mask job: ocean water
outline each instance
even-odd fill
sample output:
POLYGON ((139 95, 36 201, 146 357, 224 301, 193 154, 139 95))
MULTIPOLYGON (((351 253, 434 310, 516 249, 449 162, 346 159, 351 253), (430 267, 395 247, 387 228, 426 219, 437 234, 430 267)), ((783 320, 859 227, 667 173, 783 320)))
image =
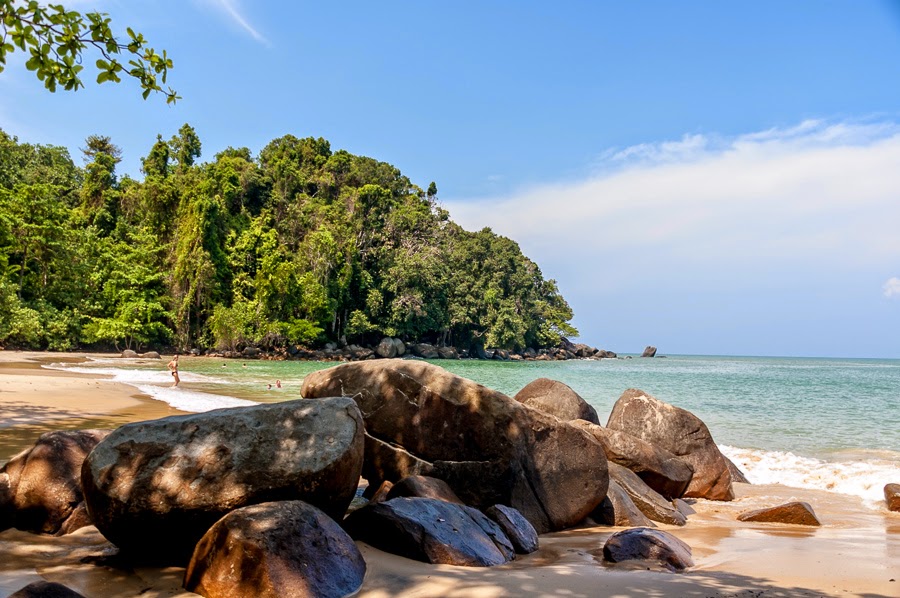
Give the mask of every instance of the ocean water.
MULTIPOLYGON (((888 482, 900 483, 900 360, 692 356, 673 356, 650 359, 581 360, 556 362, 434 361, 446 369, 512 396, 532 380, 545 376, 568 384, 595 408, 604 423, 617 398, 627 388, 638 388, 662 400, 691 411, 705 422, 717 443, 747 474, 751 482, 818 489, 858 496, 875 509, 883 502, 883 487, 888 482)), ((335 363, 226 360, 184 357, 180 362, 181 386, 173 388, 163 360, 96 359, 79 365, 57 364, 49 367, 108 375, 181 410, 196 411, 298 398, 304 376, 335 363)))

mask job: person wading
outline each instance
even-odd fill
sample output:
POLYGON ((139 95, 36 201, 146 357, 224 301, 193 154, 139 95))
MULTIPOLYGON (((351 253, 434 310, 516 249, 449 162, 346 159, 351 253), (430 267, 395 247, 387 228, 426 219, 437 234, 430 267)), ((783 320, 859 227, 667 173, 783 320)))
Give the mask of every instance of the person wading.
POLYGON ((171 387, 177 387, 180 382, 180 379, 178 371, 178 361, 180 355, 176 354, 167 366, 171 373, 174 379, 174 383, 171 387))

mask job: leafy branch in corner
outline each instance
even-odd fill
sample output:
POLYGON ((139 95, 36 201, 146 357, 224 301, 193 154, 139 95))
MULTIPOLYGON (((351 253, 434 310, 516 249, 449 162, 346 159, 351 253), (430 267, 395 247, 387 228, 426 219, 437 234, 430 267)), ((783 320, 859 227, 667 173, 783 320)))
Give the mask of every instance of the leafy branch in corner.
POLYGON ((91 46, 102 55, 95 63, 98 70, 97 83, 121 82, 121 74, 138 79, 144 100, 153 92, 162 93, 168 105, 181 98, 171 87, 166 90, 161 86, 166 83, 168 71, 174 65, 164 50, 160 53, 149 47, 143 35, 127 28, 128 42, 120 42, 113 33, 110 24, 111 20, 106 13, 69 11, 61 5, 42 5, 35 1, 0 0, 0 73, 5 69, 7 55, 19 50, 30 54, 25 64, 29 71, 33 71, 49 91, 55 92, 59 86, 68 91, 76 91, 84 86, 81 77, 83 52, 91 46))

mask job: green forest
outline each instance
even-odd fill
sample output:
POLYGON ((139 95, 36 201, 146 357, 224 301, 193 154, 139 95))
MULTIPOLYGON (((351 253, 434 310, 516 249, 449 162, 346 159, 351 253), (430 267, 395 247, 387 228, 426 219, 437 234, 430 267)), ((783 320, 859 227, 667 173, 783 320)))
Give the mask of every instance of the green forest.
POLYGON ((246 347, 320 346, 330 340, 371 345, 386 336, 469 349, 492 347, 513 350, 548 347, 578 333, 571 326, 572 311, 556 287, 513 241, 490 231, 466 232, 439 206, 435 182, 423 190, 390 164, 332 148, 326 139, 286 136, 273 140, 255 158, 247 148, 228 149, 201 163, 201 142, 192 126, 184 125, 169 141, 159 135, 142 161, 143 181, 116 174, 121 152, 109 137, 91 136, 84 142, 82 167, 75 163, 67 148, 24 143, 0 130, 0 346, 35 349, 208 348, 231 350, 246 347))

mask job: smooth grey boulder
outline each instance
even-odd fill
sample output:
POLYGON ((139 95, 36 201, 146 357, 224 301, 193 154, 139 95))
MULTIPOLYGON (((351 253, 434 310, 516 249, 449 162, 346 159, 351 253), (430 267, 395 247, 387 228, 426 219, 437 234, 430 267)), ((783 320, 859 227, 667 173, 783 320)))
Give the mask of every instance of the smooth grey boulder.
POLYGON ((406 345, 401 339, 397 338, 393 338, 392 341, 395 347, 396 351, 396 356, 401 356, 405 354, 406 350, 406 345))
POLYGON ((685 461, 693 468, 694 474, 683 496, 728 501, 733 500, 732 478, 727 461, 714 441, 706 425, 692 413, 664 402, 638 389, 627 389, 616 402, 610 415, 607 428, 621 431, 646 441, 671 453, 685 461))
POLYGON ((604 545, 603 550, 604 559, 610 562, 617 563, 636 560, 656 562, 672 570, 683 570, 694 565, 689 545, 667 532, 655 529, 641 528, 633 528, 613 534, 604 545))
POLYGON ((184 588, 208 598, 339 598, 355 594, 362 585, 366 571, 366 563, 352 538, 332 519, 321 510, 302 501, 278 501, 248 506, 230 512, 212 526, 198 543, 185 573, 184 588))
POLYGON ((613 479, 611 478, 606 498, 590 516, 598 524, 620 527, 657 527, 635 504, 628 493, 613 479))
POLYGON ((610 479, 616 481, 621 488, 627 493, 636 507, 651 520, 672 525, 682 526, 686 524, 686 518, 676 507, 651 488, 633 472, 615 463, 609 463, 609 471, 610 479))
POLYGON ((821 525, 811 506, 805 502, 795 501, 772 507, 745 512, 738 515, 737 519, 746 522, 762 522, 781 523, 798 525, 817 526, 821 525))
POLYGON ((138 353, 135 351, 128 349, 122 351, 121 356, 122 358, 126 358, 131 359, 140 357, 138 353))
POLYGON ((454 347, 438 347, 437 350, 438 354, 441 359, 447 359, 454 360, 459 359, 459 355, 457 351, 454 347))
POLYGON ((384 551, 428 563, 483 567, 499 565, 514 559, 515 553, 511 543, 500 527, 477 509, 431 498, 403 497, 377 503, 372 503, 352 513, 343 524, 353 538, 363 541, 384 551))
POLYGON ((340 520, 355 495, 363 459, 363 421, 357 405, 349 398, 338 397, 317 401, 302 400, 227 409, 128 424, 115 430, 86 458, 82 472, 85 499, 96 526, 106 538, 124 550, 141 558, 154 559, 167 556, 173 563, 190 556, 195 544, 213 524, 231 510, 253 504, 281 500, 304 500, 340 520))
POLYGON ((50 431, 40 436, 34 445, 13 456, 0 470, 0 531, 12 527, 28 532, 59 535, 64 535, 91 523, 84 515, 83 507, 79 508, 83 500, 81 477, 82 464, 87 456, 98 443, 110 433, 106 430, 50 431))
POLYGON ((693 468, 686 461, 659 447, 627 433, 582 421, 571 422, 584 429, 603 445, 608 460, 623 466, 634 472, 649 486, 665 497, 670 499, 682 496, 687 488, 693 476, 693 468))
POLYGON ((599 418, 594 408, 572 389, 564 383, 546 378, 539 378, 526 385, 513 397, 516 401, 554 416, 564 421, 583 420, 599 425, 599 418))
MULTIPOLYGON (((520 511, 540 533, 567 528, 579 523, 603 500, 607 488, 606 458, 602 446, 587 433, 554 417, 529 408, 500 393, 426 362, 394 359, 346 364, 312 373, 305 378, 301 393, 306 398, 324 397, 343 392, 356 400, 365 420, 366 432, 389 448, 400 447, 418 461, 430 464, 431 471, 413 472, 443 479, 465 503, 482 509, 497 503, 510 505, 520 511)), ((390 472, 375 473, 368 481, 376 484, 389 477, 390 472)))
POLYGON ((386 358, 395 358, 398 354, 397 347, 394 343, 394 339, 385 336, 375 348, 375 352, 379 357, 386 358))
POLYGON ((885 500, 888 510, 893 511, 900 511, 900 484, 893 483, 885 484, 884 491, 885 500))
POLYGON ((499 525, 509 539, 514 549, 517 554, 529 554, 537 550, 539 544, 539 540, 537 532, 527 519, 514 508, 499 504, 489 507, 484 512, 489 518, 499 525))
POLYGON ((419 343, 412 346, 412 352, 417 356, 427 359, 438 359, 440 356, 437 348, 430 344, 424 343, 419 343))
POLYGON ((386 498, 388 500, 400 497, 414 497, 433 498, 457 504, 464 504, 447 483, 440 479, 427 476, 415 475, 405 477, 394 483, 388 492, 386 498))

